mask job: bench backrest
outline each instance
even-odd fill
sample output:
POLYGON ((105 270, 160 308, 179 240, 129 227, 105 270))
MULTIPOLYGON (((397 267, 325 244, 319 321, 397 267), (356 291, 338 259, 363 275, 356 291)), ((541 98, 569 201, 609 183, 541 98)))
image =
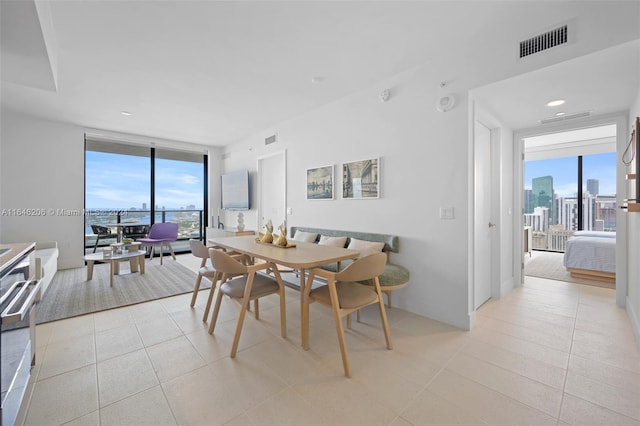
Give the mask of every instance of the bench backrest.
POLYGON ((292 238, 297 230, 318 234, 315 242, 319 241, 321 235, 336 237, 346 236, 347 238, 346 247, 348 245, 351 238, 355 238, 361 240, 376 242, 381 242, 386 243, 382 251, 398 253, 399 249, 399 237, 395 235, 352 231, 345 231, 339 230, 292 226, 290 229, 290 235, 292 238))

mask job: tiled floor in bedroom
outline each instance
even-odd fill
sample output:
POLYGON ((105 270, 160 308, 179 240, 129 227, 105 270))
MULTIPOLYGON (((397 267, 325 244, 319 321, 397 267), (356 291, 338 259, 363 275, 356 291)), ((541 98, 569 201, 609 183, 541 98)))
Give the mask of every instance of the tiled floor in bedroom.
MULTIPOLYGON (((307 353, 300 348, 298 293, 288 291, 288 339, 279 337, 277 298, 263 300, 260 323, 248 317, 235 361, 228 356, 237 313, 236 305, 226 301, 214 336, 208 335, 201 317, 208 292, 200 293, 195 311, 189 308, 190 294, 42 325, 37 328, 37 357, 31 401, 20 420, 28 425, 91 424, 113 425, 138 424, 168 425, 359 424, 425 425, 429 424, 640 425, 640 357, 625 310, 615 307, 613 290, 527 277, 525 285, 499 301, 490 301, 478 311, 478 326, 469 333, 398 309, 388 310, 395 348, 386 351, 376 309, 367 309, 363 321, 347 334, 354 378, 344 378, 332 317, 326 309, 312 304, 311 349, 307 353)), ((180 256, 180 261, 194 267, 192 256, 180 256)))

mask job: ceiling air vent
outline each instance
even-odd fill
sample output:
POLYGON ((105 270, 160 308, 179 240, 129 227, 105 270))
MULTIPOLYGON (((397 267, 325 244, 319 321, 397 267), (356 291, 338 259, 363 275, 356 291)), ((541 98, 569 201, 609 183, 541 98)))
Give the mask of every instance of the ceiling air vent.
POLYGON ((266 138, 265 139, 265 145, 268 145, 277 142, 277 134, 275 134, 266 138))
POLYGON ((584 111, 586 112, 582 112, 567 114, 560 116, 558 116, 542 119, 538 121, 542 124, 546 124, 551 123, 573 119, 590 116, 592 112, 588 111, 584 111))
POLYGON ((520 42, 520 59, 525 57, 551 48, 560 45, 567 43, 568 39, 568 25, 564 25, 557 28, 520 42))

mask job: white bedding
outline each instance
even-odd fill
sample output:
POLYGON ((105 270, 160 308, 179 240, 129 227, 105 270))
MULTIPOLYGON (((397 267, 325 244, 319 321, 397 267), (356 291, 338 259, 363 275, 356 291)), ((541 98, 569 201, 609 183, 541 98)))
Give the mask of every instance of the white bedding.
MULTIPOLYGON (((615 251, 616 239, 608 235, 593 236, 589 235, 575 235, 567 240, 564 258, 564 266, 570 268, 615 273, 615 251)), ((615 237, 615 233, 605 233, 611 234, 615 237)))

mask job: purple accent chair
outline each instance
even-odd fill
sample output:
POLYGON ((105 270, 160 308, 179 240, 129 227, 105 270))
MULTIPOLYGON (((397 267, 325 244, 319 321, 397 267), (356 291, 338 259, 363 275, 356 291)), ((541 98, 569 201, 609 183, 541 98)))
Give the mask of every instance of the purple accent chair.
POLYGON ((174 252, 170 243, 177 240, 178 232, 178 223, 156 223, 151 226, 148 237, 135 240, 143 244, 142 245, 151 247, 150 259, 153 259, 155 247, 159 245, 160 259, 161 266, 163 263, 163 250, 164 246, 167 246, 174 260, 176 260, 174 252))

